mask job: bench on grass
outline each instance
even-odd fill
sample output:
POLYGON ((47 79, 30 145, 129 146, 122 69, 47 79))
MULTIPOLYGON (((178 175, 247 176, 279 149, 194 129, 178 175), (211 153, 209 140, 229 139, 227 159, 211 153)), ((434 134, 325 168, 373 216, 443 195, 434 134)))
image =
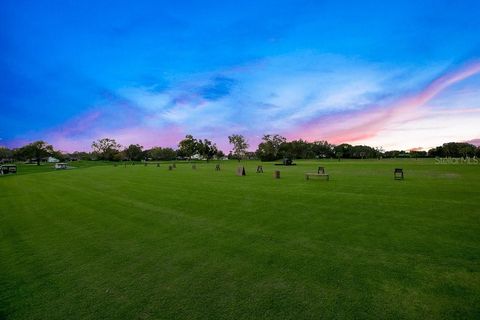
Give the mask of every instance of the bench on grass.
POLYGON ((305 173, 305 177, 307 181, 308 179, 309 181, 310 177, 325 177, 328 182, 329 180, 329 174, 326 173, 324 167, 318 167, 317 173, 305 173))

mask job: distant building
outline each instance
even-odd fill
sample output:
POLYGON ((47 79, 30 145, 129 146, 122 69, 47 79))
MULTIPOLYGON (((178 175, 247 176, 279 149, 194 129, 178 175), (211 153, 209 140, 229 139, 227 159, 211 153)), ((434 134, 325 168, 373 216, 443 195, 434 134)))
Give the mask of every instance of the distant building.
POLYGON ((48 163, 58 163, 60 160, 56 158, 52 157, 48 157, 47 160, 48 163))
POLYGON ((204 157, 197 153, 197 154, 194 155, 190 158, 193 160, 204 160, 204 157))

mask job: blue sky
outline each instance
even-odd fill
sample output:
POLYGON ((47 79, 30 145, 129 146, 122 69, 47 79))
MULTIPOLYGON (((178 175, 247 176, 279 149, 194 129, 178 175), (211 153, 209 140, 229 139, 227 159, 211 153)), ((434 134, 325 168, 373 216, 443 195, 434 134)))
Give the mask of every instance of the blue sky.
POLYGON ((480 55, 480 3, 476 1, 403 1, 396 3, 385 1, 184 1, 7 1, 3 2, 0 14, 0 140, 0 144, 15 147, 32 140, 45 139, 61 150, 88 150, 92 140, 104 137, 116 138, 122 144, 139 143, 145 146, 173 146, 186 134, 212 139, 226 150, 228 134, 239 133, 247 136, 253 149, 263 133, 279 133, 291 138, 368 144, 388 149, 428 147, 450 141, 467 141, 480 138, 480 69, 477 72, 480 55), (426 100, 422 98, 425 92, 436 92, 426 100))

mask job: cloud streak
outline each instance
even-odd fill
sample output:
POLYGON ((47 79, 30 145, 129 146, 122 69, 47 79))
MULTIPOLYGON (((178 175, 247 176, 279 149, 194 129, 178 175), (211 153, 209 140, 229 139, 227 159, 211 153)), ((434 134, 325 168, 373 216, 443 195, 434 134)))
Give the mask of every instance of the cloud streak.
POLYGON ((417 117, 419 112, 418 108, 424 105, 443 91, 453 85, 467 78, 480 73, 480 62, 477 61, 444 74, 433 81, 417 94, 409 95, 394 102, 388 105, 380 106, 373 106, 366 109, 341 114, 323 117, 313 120, 306 124, 305 129, 290 133, 288 136, 297 138, 302 137, 311 140, 322 138, 334 143, 353 142, 365 140, 369 138, 375 137, 378 133, 392 125, 392 122, 402 122, 417 117))

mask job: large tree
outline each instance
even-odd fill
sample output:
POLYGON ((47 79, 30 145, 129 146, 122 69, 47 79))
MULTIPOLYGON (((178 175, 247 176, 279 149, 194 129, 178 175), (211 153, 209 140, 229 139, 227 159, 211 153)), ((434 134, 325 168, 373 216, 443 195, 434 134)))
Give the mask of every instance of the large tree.
POLYGON ((353 146, 349 144, 343 143, 345 144, 341 144, 334 147, 334 152, 336 157, 339 158, 351 158, 352 156, 353 151, 353 146))
POLYGON ((171 148, 167 148, 155 147, 147 151, 147 155, 154 160, 173 160, 175 159, 177 154, 176 151, 171 148))
POLYGON ((229 141, 229 143, 233 146, 232 153, 234 157, 240 161, 240 159, 244 158, 247 150, 249 146, 247 141, 245 137, 242 135, 236 134, 234 134, 228 137, 229 141))
POLYGON ((280 158, 285 154, 280 152, 282 145, 286 143, 286 138, 277 134, 272 135, 268 134, 262 137, 262 142, 260 143, 256 152, 258 157, 263 161, 271 161, 276 160, 280 158))
POLYGON ((298 159, 302 159, 313 158, 312 144, 300 139, 282 143, 279 150, 281 156, 298 159))
POLYGON ((77 160, 90 160, 92 159, 92 155, 90 153, 84 152, 82 152, 76 151, 70 154, 70 158, 77 160))
POLYGON ((13 151, 5 147, 0 147, 0 159, 9 159, 13 157, 13 151))
POLYGON ((429 150, 428 153, 429 156, 444 157, 472 157, 476 155, 479 149, 474 145, 467 143, 462 143, 450 142, 429 150))
POLYGON ((332 157, 334 154, 334 146, 330 144, 326 141, 316 141, 312 143, 312 151, 315 156, 315 157, 319 158, 332 157))
POLYGON ((50 156, 57 159, 61 161, 65 161, 66 160, 68 156, 64 153, 61 151, 55 150, 50 153, 50 156))
POLYGON ((368 146, 362 145, 341 144, 334 147, 334 151, 337 158, 358 158, 356 159, 363 158, 377 158, 382 154, 376 149, 368 146))
POLYGON ((184 139, 179 142, 178 147, 179 147, 178 151, 179 155, 185 157, 190 158, 194 155, 198 153, 199 153, 199 142, 191 135, 186 135, 184 139))
POLYGON ((124 151, 124 152, 127 158, 131 161, 139 161, 143 159, 144 157, 143 148, 144 147, 138 144, 130 144, 124 151))
POLYGON ((207 139, 202 140, 204 141, 200 140, 198 141, 199 151, 200 155, 207 159, 207 162, 211 159, 217 154, 218 150, 217 146, 209 140, 207 139))
POLYGON ((117 159, 120 152, 121 145, 117 143, 114 139, 107 138, 103 138, 93 142, 92 144, 92 148, 95 154, 97 155, 100 160, 106 160, 110 161, 115 160, 117 159))
POLYGON ((52 146, 43 141, 37 141, 32 143, 31 143, 20 148, 19 153, 23 156, 27 158, 34 158, 37 163, 37 165, 40 165, 41 159, 45 157, 47 157, 53 153, 54 151, 52 146))

